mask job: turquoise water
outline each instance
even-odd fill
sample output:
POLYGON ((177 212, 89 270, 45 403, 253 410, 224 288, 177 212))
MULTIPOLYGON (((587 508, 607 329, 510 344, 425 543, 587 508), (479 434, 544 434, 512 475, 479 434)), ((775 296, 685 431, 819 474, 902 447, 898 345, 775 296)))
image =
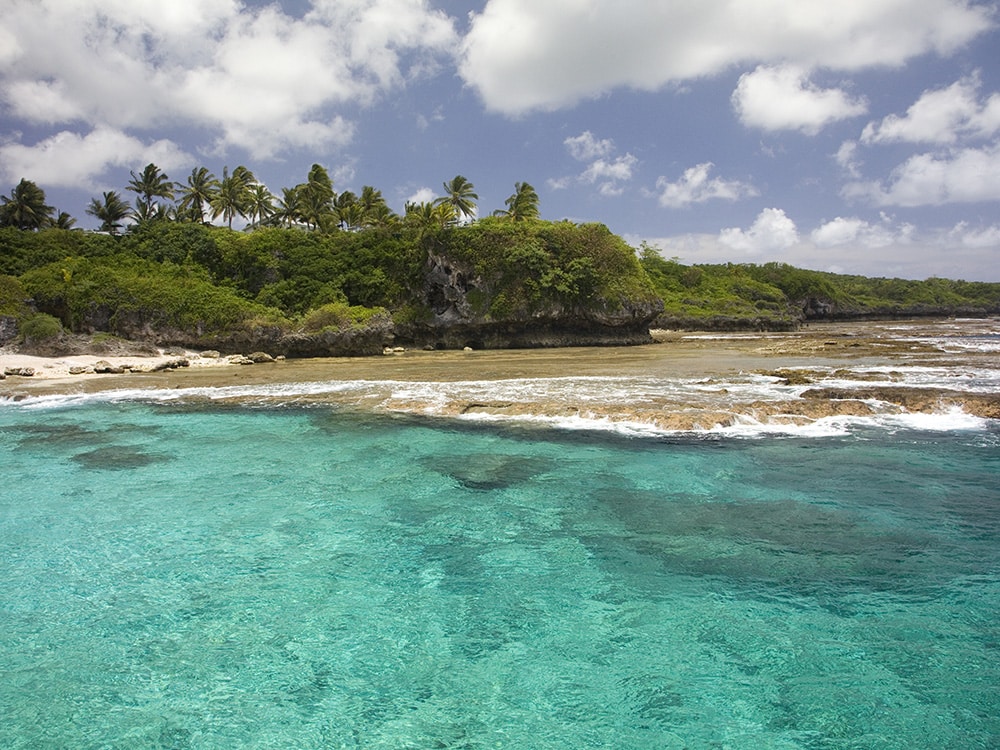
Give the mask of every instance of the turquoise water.
POLYGON ((347 413, 320 406, 259 407, 135 402, 48 408, 0 407, 4 486, 0 496, 0 747, 11 748, 992 748, 1000 747, 1000 430, 933 432, 868 428, 829 438, 645 439, 347 413))

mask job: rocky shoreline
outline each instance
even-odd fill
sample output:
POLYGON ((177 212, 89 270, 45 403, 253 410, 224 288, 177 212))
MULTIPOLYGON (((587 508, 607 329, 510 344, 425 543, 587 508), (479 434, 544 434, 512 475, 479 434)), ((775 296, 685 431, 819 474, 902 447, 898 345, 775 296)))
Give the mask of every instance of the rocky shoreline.
POLYGON ((429 351, 392 347, 378 357, 287 359, 261 352, 223 357, 216 351, 150 350, 118 342, 113 356, 104 341, 102 352, 41 359, 0 349, 0 372, 11 373, 0 385, 0 398, 17 399, 44 394, 91 392, 119 388, 180 389, 239 384, 250 389, 224 399, 269 401, 269 386, 335 382, 362 383, 364 387, 328 390, 304 388, 295 400, 388 412, 479 420, 570 420, 638 425, 665 431, 707 430, 750 424, 799 427, 830 418, 881 418, 914 414, 937 415, 956 413, 979 419, 1000 420, 1000 374, 995 347, 1000 339, 1000 321, 951 321, 822 325, 783 334, 689 334, 678 331, 654 331, 652 346, 568 349, 429 351), (621 399, 613 393, 617 379, 632 380, 648 389, 632 399, 621 399), (970 372, 987 380, 969 388, 970 372), (933 373, 936 379, 914 379, 913 373, 933 373), (967 341, 983 341, 989 345, 967 348, 967 341), (35 373, 17 372, 18 368, 32 368, 35 373))

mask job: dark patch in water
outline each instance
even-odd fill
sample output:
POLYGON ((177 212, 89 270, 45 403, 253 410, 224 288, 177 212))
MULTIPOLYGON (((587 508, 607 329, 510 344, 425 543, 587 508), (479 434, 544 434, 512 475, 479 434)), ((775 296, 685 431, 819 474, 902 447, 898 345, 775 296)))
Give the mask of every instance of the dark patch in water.
POLYGON ((452 478, 467 489, 481 491, 504 489, 526 482, 547 470, 550 465, 548 461, 533 457, 484 453, 478 453, 461 456, 427 458, 423 463, 427 468, 452 478))
POLYGON ((73 456, 73 460, 88 469, 117 471, 137 469, 151 464, 171 460, 168 456, 162 454, 145 452, 134 446, 119 446, 113 445, 99 448, 73 456))
POLYGON ((72 424, 50 424, 46 425, 23 425, 15 429, 21 434, 18 446, 26 448, 49 447, 53 448, 68 447, 88 446, 107 441, 109 437, 101 431, 93 430, 72 424))
POLYGON ((718 577, 753 587, 777 584, 796 594, 825 595, 846 587, 914 593, 926 585, 937 586, 951 572, 940 548, 944 542, 928 533, 904 532, 879 528, 851 514, 791 500, 768 502, 709 502, 668 498, 650 492, 610 492, 599 498, 624 527, 620 535, 593 537, 586 540, 597 557, 616 568, 623 568, 635 582, 644 581, 655 587, 665 573, 718 577))

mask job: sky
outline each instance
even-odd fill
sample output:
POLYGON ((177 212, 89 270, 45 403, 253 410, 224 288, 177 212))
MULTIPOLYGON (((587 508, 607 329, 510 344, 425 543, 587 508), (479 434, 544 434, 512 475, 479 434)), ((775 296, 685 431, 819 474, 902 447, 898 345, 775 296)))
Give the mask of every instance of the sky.
POLYGON ((1000 281, 1000 0, 340 0, 5 0, 0 36, 0 193, 7 194, 22 177, 44 188, 49 203, 91 229, 99 223, 84 208, 106 190, 124 191, 131 174, 152 162, 177 182, 202 165, 216 174, 243 164, 275 193, 304 181, 313 162, 326 167, 338 192, 374 185, 398 213, 408 201, 433 200, 456 174, 474 183, 481 217, 501 208, 518 181, 536 187, 543 219, 603 223, 638 249, 644 243, 683 263, 788 263, 804 268, 872 276, 1000 281))

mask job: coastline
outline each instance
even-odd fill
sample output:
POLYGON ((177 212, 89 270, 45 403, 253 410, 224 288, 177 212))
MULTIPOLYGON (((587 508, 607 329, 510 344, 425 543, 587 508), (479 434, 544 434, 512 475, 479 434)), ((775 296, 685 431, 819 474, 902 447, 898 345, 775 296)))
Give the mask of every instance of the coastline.
POLYGON ((42 358, 0 352, 0 368, 34 367, 33 377, 11 376, 0 382, 0 401, 71 398, 113 393, 137 399, 323 404, 372 411, 480 421, 506 421, 645 434, 688 432, 778 433, 841 429, 845 421, 936 419, 938 424, 961 428, 1000 420, 1000 319, 958 320, 815 324, 796 332, 722 334, 655 330, 654 344, 628 347, 465 351, 397 351, 371 357, 295 359, 243 366, 245 359, 160 352, 158 356, 113 357, 94 355, 42 358), (70 367, 92 367, 99 360, 132 370, 119 374, 70 374, 70 367))

